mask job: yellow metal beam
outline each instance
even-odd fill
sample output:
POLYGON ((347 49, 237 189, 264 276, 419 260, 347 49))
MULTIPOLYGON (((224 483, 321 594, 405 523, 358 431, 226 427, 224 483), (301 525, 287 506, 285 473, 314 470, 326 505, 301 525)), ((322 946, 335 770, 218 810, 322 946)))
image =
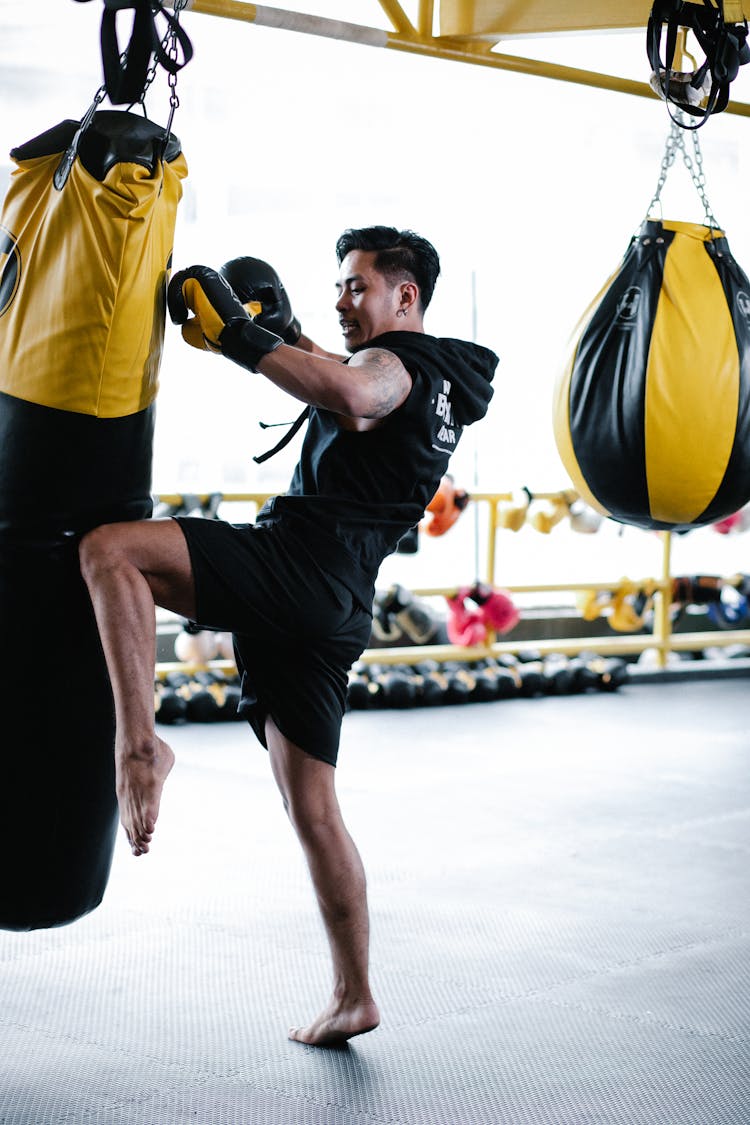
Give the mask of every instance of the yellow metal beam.
MULTIPOLYGON (((259 25, 411 53, 422 56, 540 77, 652 99, 656 97, 648 83, 549 62, 491 51, 491 45, 480 41, 466 42, 431 35, 432 0, 421 0, 418 32, 409 21, 397 0, 380 0, 382 7, 394 24, 403 26, 403 32, 390 33, 384 30, 246 2, 242 0, 188 0, 187 9, 200 13, 259 25)), ((725 112, 750 118, 750 104, 730 100, 725 112)))
MULTIPOLYGON (((540 639, 501 642, 469 648, 449 645, 418 646, 383 649, 368 649, 360 656, 363 663, 392 664, 414 664, 424 660, 471 662, 495 656, 537 654, 541 657, 557 654, 572 656, 594 651, 599 656, 618 656, 633 655, 658 647, 652 635, 645 633, 634 635, 602 636, 577 638, 540 639)), ((750 630, 723 631, 672 635, 670 646, 671 651, 700 651, 708 647, 728 647, 733 645, 750 643, 750 630)))
MULTIPOLYGON (((471 39, 481 37, 498 40, 516 37, 550 36, 568 33, 646 29, 653 0, 508 0, 440 0, 440 29, 442 35, 471 39)), ((741 22, 750 15, 750 0, 724 0, 724 15, 727 22, 741 22)), ((697 7, 702 7, 702 0, 693 0, 697 7)))
POLYGON ((663 545, 662 558, 662 571, 661 582, 656 594, 653 629, 654 637, 657 644, 658 660, 658 665, 663 668, 667 666, 672 634, 670 607, 672 598, 671 559, 672 536, 670 532, 659 532, 663 545))
POLYGON ((416 34, 416 30, 397 0, 379 0, 380 5, 383 10, 391 22, 396 32, 409 37, 414 37, 416 34))
POLYGON ((418 25, 418 31, 420 39, 430 39, 433 35, 434 11, 434 0, 419 0, 418 25))
MULTIPOLYGON (((223 18, 233 19, 250 22, 255 22, 257 11, 257 6, 244 0, 194 0, 189 0, 185 9, 212 15, 223 18)), ((171 8, 175 4, 169 4, 171 8)))
MULTIPOLYGON (((605 581, 589 581, 522 585, 503 583, 503 589, 512 594, 579 592, 613 592, 620 586, 623 579, 605 581)), ((416 587, 410 590, 416 597, 436 597, 440 596, 453 597, 457 591, 457 587, 438 586, 440 587, 416 587)), ((656 590, 663 588, 671 592, 671 579, 668 585, 663 586, 654 579, 650 578, 645 578, 634 582, 635 586, 642 588, 648 585, 653 586, 656 590)))
MULTIPOLYGON (((472 64, 515 73, 555 79, 561 81, 654 99, 656 95, 647 83, 544 61, 492 52, 483 54, 468 50, 464 44, 437 39, 428 43, 406 41, 391 35, 386 46, 392 49, 445 60, 472 64)), ((746 106, 747 112, 750 116, 750 106, 746 106)))
POLYGON ((538 639, 527 641, 504 642, 467 648, 462 646, 438 645, 365 650, 360 658, 363 663, 392 664, 415 664, 427 659, 431 659, 441 663, 447 661, 470 662, 503 655, 537 654, 541 657, 559 653, 571 656, 586 652, 596 651, 597 655, 621 655, 636 654, 654 646, 653 638, 645 635, 635 636, 629 635, 612 637, 565 638, 553 640, 538 639))
POLYGON ((670 649, 674 651, 698 651, 709 647, 714 648, 730 647, 735 645, 742 646, 750 646, 750 630, 724 630, 720 632, 672 634, 670 642, 670 649))
POLYGON ((496 38, 523 37, 531 35, 549 35, 586 30, 608 30, 618 28, 646 27, 652 0, 568 0, 567 4, 556 0, 529 0, 521 4, 514 0, 442 0, 440 8, 440 26, 442 35, 465 37, 483 36, 496 38))

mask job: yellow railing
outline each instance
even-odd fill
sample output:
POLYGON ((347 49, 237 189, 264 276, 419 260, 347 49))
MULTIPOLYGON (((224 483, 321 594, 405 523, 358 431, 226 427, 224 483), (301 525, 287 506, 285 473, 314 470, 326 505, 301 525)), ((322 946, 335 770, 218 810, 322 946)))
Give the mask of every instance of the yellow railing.
MULTIPOLYGON (((417 21, 413 23, 397 0, 379 0, 382 9, 392 26, 391 30, 352 23, 311 14, 237 0, 188 0, 187 7, 196 13, 315 36, 404 52, 427 57, 562 81, 656 100, 656 95, 647 82, 497 51, 493 48, 506 37, 502 34, 453 37, 433 34, 433 4, 428 0, 420 0, 417 21)), ((750 104, 730 100, 726 108, 728 114, 750 116, 750 104)), ((615 26, 643 26, 644 36, 648 10, 646 5, 642 20, 630 21, 615 26)), ((546 27, 536 12, 537 33, 546 27)), ((563 28, 568 26, 564 12, 565 5, 561 5, 563 28)), ((597 5, 587 6, 588 18, 597 5)), ((599 29, 601 25, 594 19, 590 27, 599 29)), ((575 21, 571 26, 589 26, 575 21)), ((508 7, 517 9, 525 7, 517 4, 508 7)), ((174 0, 167 0, 169 6, 174 6, 174 0)))
MULTIPOLYGON (((367 649, 361 659, 368 663, 391 664, 414 664, 428 657, 439 662, 450 661, 472 662, 506 653, 534 652, 544 656, 554 653, 572 655, 593 650, 602 655, 636 655, 647 649, 655 649, 658 666, 665 667, 671 651, 698 651, 710 646, 720 647, 738 644, 750 644, 750 628, 677 634, 673 632, 670 611, 673 583, 671 568, 671 532, 661 532, 661 577, 643 579, 641 584, 650 586, 654 591, 653 625, 650 632, 623 635, 499 641, 489 634, 485 644, 469 648, 451 645, 436 645, 367 649)), ((513 502, 513 493, 472 492, 472 502, 487 509, 487 548, 483 578, 490 585, 496 585, 496 552, 500 505, 513 502)), ((537 593, 611 591, 620 586, 618 582, 575 582, 529 585, 502 585, 509 593, 523 595, 537 593)), ((264 493, 234 493, 222 495, 222 504, 246 503, 257 511, 269 496, 264 493)), ((455 593, 456 586, 414 588, 411 592, 418 597, 449 596, 455 593)), ((159 499, 162 503, 179 506, 183 498, 178 494, 160 494, 159 499)), ((555 500, 560 498, 561 492, 535 493, 534 501, 555 500)), ((158 664, 157 670, 160 674, 189 666, 177 663, 158 664)), ((231 663, 218 661, 211 665, 229 669, 231 663)), ((209 503, 208 494, 196 497, 201 504, 209 503)))

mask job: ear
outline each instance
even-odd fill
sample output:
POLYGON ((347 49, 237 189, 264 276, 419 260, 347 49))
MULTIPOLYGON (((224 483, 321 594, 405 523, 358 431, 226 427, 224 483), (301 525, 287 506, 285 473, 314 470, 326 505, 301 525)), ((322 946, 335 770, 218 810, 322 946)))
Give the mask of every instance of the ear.
POLYGON ((419 299, 419 289, 415 282, 408 281, 400 284, 399 288, 400 292, 399 297, 399 307, 407 311, 418 307, 419 299))

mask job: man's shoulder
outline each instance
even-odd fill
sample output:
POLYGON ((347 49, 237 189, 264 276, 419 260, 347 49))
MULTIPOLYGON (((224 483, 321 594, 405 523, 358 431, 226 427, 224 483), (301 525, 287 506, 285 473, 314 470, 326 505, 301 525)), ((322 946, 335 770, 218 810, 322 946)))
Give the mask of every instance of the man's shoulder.
POLYGON ((402 348, 430 348, 440 343, 436 338, 421 331, 409 330, 392 330, 373 337, 358 347, 356 351, 381 348, 387 350, 396 350, 402 348))
POLYGON ((438 358, 443 350, 441 341, 437 338, 420 331, 391 331, 372 338, 359 350, 364 351, 371 350, 386 351, 395 355, 410 371, 421 362, 428 363, 438 358))
POLYGON ((440 363, 467 363, 471 366, 494 368, 498 362, 498 356, 488 348, 476 343, 452 337, 436 337, 420 331, 391 331, 372 338, 360 350, 371 348, 391 351, 404 361, 408 359, 417 364, 420 360, 427 362, 431 360, 440 363))

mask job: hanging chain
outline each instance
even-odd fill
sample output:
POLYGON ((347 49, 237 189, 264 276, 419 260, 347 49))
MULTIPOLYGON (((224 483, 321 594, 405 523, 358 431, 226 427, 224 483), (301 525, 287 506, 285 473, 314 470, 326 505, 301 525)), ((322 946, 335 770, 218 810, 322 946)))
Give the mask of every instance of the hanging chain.
MULTIPOLYGON (((170 24, 161 43, 161 49, 170 59, 173 63, 177 63, 179 55, 176 26, 170 24)), ((169 136, 175 112, 180 103, 176 90, 177 82, 176 67, 174 72, 170 71, 168 75, 168 83, 170 90, 169 102, 170 110, 165 135, 169 136)), ((147 72, 144 87, 139 100, 145 116, 146 115, 145 100, 148 91, 155 78, 158 68, 157 56, 154 52, 147 72)), ((172 5, 175 21, 179 22, 180 13, 186 8, 189 0, 174 0, 172 5)))
POLYGON ((706 184, 701 147, 697 131, 691 131, 690 135, 692 139, 693 151, 693 159, 689 155, 686 148, 684 131, 680 130, 679 143, 684 163, 695 187, 704 209, 705 225, 713 229, 718 229, 719 225, 713 212, 706 191, 706 184))
POLYGON ((693 157, 688 153, 685 142, 684 113, 677 109, 675 117, 672 121, 661 164, 660 173, 655 192, 647 210, 647 215, 658 205, 661 212, 661 195, 668 173, 674 162, 679 151, 685 166, 702 203, 704 209, 705 225, 712 229, 719 229, 719 225, 713 212, 706 191, 706 182, 699 138, 695 130, 690 131, 693 148, 693 157))
MULTIPOLYGON (((144 85, 139 99, 139 103, 142 107, 145 115, 145 99, 148 91, 156 76, 158 65, 155 54, 151 56, 151 60, 147 70, 144 85)), ((169 33, 167 33, 162 45, 166 47, 166 44, 169 38, 169 33)))
POLYGON ((102 84, 95 94, 92 102, 84 117, 81 122, 81 127, 82 131, 87 128, 97 109, 106 96, 106 85, 102 84))
MULTIPOLYGON (((174 19, 168 22, 168 28, 159 48, 163 56, 167 56, 173 65, 168 75, 170 112, 162 144, 165 151, 169 141, 172 121, 179 102, 176 91, 179 50, 177 34, 180 14, 187 6, 189 0, 173 0, 174 19)), ((107 95, 107 86, 105 81, 98 89, 73 138, 63 154, 53 177, 54 187, 61 192, 67 182, 78 152, 78 148, 81 138, 90 125, 97 109, 107 95)), ((147 71, 143 90, 138 100, 146 117, 145 100, 146 92, 154 80, 158 67, 157 51, 154 51, 147 71)), ((124 69, 127 65, 128 49, 126 48, 119 56, 120 69, 124 69)), ((185 40, 191 56, 192 52, 189 40, 185 40)))
MULTIPOLYGON (((168 84, 170 91, 169 102, 170 110, 165 132, 168 139, 169 138, 175 112, 179 105, 179 98, 177 94, 177 72, 176 67, 168 73, 168 84)), ((176 27, 171 27, 165 39, 166 50, 172 62, 176 64, 178 60, 178 49, 176 27)), ((174 11, 175 19, 179 21, 180 12, 187 6, 188 0, 174 0, 174 11)))
POLYGON ((661 163, 660 174, 654 194, 647 208, 647 216, 658 205, 661 210, 661 193, 665 184, 668 172, 673 165, 678 145, 677 127, 673 121, 667 138, 661 163))

